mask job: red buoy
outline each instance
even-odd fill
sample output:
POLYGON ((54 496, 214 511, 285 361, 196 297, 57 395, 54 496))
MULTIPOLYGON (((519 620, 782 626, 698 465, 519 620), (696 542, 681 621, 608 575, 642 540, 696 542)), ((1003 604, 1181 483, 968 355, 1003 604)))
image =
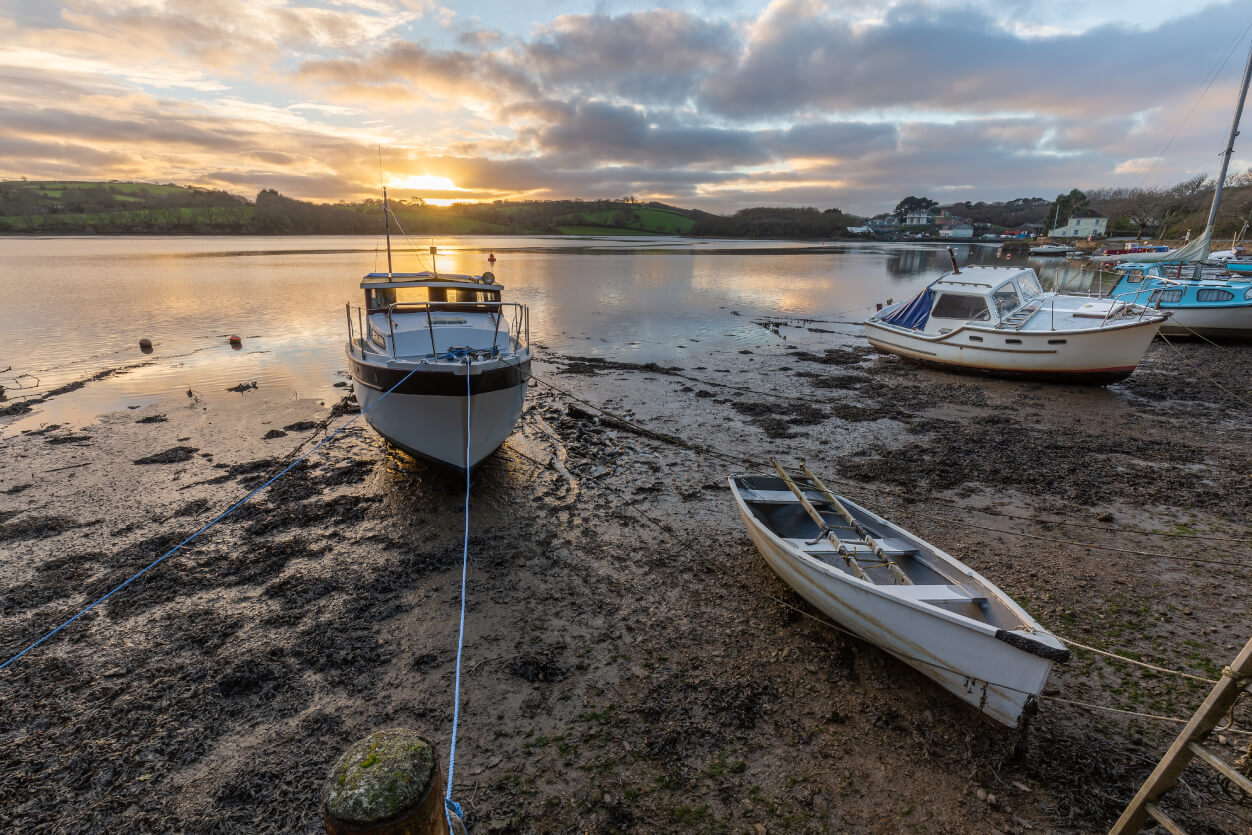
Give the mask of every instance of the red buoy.
POLYGON ((494 264, 496 261, 496 257, 493 252, 491 252, 488 259, 489 263, 494 264))
POLYGON ((228 337, 228 341, 231 347, 236 350, 240 350, 242 346, 242 342, 241 338, 237 335, 232 335, 228 337))

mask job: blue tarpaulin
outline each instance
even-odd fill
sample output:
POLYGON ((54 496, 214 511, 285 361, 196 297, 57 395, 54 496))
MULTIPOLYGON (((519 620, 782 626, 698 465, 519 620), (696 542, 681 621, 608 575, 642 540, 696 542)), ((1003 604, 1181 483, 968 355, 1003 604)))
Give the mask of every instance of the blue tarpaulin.
POLYGON ((915 330, 921 330, 925 326, 932 308, 934 297, 933 291, 928 287, 908 302, 904 304, 888 316, 881 318, 883 322, 915 330))

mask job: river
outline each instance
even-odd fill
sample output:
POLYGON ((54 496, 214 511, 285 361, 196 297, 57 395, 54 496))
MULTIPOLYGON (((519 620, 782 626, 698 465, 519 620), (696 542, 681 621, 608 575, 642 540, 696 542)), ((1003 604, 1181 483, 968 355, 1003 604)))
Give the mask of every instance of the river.
MULTIPOLYGON (((226 388, 255 381, 272 398, 277 391, 322 400, 338 396, 333 384, 343 380, 344 305, 359 303, 359 278, 367 272, 386 269, 386 250, 380 237, 92 237, 0 239, 0 380, 11 402, 111 368, 152 360, 142 367, 52 399, 6 429, 6 435, 44 423, 86 423, 102 412, 146 405, 189 391, 206 398, 229 396, 226 388), (149 357, 139 351, 139 339, 151 339, 155 349, 149 357), (242 347, 233 351, 226 339, 240 335, 242 347)), ((532 338, 539 350, 643 362, 683 363, 696 356, 743 350, 778 338, 752 321, 764 317, 804 317, 830 320, 831 341, 857 339, 856 321, 879 302, 907 297, 948 265, 946 250, 932 245, 717 240, 657 237, 534 237, 460 237, 394 242, 393 267, 397 272, 430 269, 429 245, 438 247, 436 267, 446 273, 482 273, 494 251, 494 271, 507 299, 530 305, 532 338)), ((955 247, 961 263, 1006 263, 994 245, 962 244, 955 247)))

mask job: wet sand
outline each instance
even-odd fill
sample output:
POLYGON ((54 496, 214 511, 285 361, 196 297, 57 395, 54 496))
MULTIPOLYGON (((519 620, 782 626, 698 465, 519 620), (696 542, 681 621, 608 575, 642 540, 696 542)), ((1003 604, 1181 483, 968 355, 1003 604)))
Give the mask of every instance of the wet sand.
MULTIPOLYGON (((474 474, 463 698, 454 793, 475 832, 1082 832, 1106 830, 1170 740, 1177 727, 1045 700, 1026 737, 994 727, 901 662, 832 628, 773 575, 750 544, 724 482, 774 455, 792 463, 802 458, 849 496, 969 562, 1059 635, 1211 677, 1248 638, 1249 568, 1178 560, 1178 556, 1252 565, 1247 522, 1252 483, 1252 346, 1155 343, 1143 368, 1122 385, 1091 389, 999 381, 926 370, 796 329, 766 351, 718 354, 673 365, 637 365, 542 353, 516 434, 474 474), (1060 543, 1048 538, 1161 554, 1157 557, 1060 543), (589 403, 630 422, 604 419, 589 403)), ((0 674, 0 822, 7 831, 319 832, 318 791, 334 759, 355 740, 382 727, 414 726, 448 749, 459 598, 463 481, 387 448, 361 421, 177 554, 0 674)), ((4 440, 0 487, 0 631, 6 658, 187 537, 346 419, 325 403, 285 400, 256 389, 229 402, 188 400, 107 415, 87 426, 42 427, 4 440)), ((1052 676, 1047 695, 1141 712, 1187 717, 1208 688, 1080 652, 1052 676)), ((1246 831, 1252 810, 1231 800, 1206 770, 1192 768, 1168 805, 1192 832, 1246 831)), ((1214 746, 1233 759, 1250 738, 1226 733, 1214 746)), ((1246 704, 1236 724, 1252 729, 1246 704)))

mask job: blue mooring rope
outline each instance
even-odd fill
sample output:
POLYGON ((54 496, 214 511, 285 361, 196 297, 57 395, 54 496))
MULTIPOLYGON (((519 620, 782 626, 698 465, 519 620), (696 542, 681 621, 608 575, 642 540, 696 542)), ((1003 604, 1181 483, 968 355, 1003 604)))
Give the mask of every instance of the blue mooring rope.
POLYGON ((418 370, 419 366, 413 369, 372 404, 353 417, 265 483, 248 494, 242 499, 174 547, 75 615, 0 665, 0 670, 3 670, 93 609, 119 591, 154 568, 174 553, 225 518, 255 495, 265 489, 332 439, 384 399, 418 370))
MULTIPOLYGON (((471 473, 470 468, 471 426, 471 379, 470 370, 472 358, 465 355, 467 384, 466 391, 465 500, 463 559, 462 569, 460 619, 455 672, 453 725, 451 738, 445 799, 445 813, 455 813, 457 817, 463 821, 462 807, 452 800, 453 784, 458 726, 459 722, 459 695, 461 676, 466 604, 466 584, 467 578, 471 473)), ((452 828, 452 821, 449 815, 449 827, 452 828)))

